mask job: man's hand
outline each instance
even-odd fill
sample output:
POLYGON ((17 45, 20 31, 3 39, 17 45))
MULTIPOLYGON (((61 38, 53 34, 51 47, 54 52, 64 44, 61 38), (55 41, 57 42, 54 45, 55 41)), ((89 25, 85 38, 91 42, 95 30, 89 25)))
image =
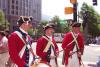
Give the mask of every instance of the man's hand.
POLYGON ((58 58, 59 54, 59 51, 56 51, 56 55, 58 58))
POLYGON ((78 57, 81 57, 82 53, 81 55, 81 52, 78 52, 78 57))
POLYGON ((73 52, 74 51, 70 51, 69 53, 69 57, 72 58, 73 52))
POLYGON ((71 57, 73 53, 73 51, 70 51, 69 54, 71 57))

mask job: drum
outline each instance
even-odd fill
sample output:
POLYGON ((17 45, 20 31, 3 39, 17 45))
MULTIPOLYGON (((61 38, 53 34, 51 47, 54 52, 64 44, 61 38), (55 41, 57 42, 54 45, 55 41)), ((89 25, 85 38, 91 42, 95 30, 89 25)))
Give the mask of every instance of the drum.
POLYGON ((52 67, 48 64, 44 63, 40 63, 36 64, 34 64, 30 67, 52 67))

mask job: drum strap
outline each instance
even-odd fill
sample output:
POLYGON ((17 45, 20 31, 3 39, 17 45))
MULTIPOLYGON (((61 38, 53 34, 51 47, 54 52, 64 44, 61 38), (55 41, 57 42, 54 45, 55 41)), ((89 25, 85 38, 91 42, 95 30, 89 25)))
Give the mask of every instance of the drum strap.
MULTIPOLYGON (((20 52, 19 53, 20 58, 22 58, 23 55, 26 47, 26 45, 25 45, 24 45, 20 52)), ((22 39, 22 34, 20 32, 16 31, 15 32, 24 43, 24 44, 26 44, 23 38, 22 39)))
POLYGON ((74 41, 76 45, 77 51, 80 49, 78 45, 77 39, 79 34, 78 33, 75 37, 75 34, 72 32, 71 31, 72 36, 75 41, 74 41))
MULTIPOLYGON (((16 33, 23 42, 25 44, 19 53, 20 58, 22 58, 23 55, 25 51, 26 47, 27 47, 34 57, 35 55, 31 47, 28 42, 26 42, 25 38, 23 38, 22 34, 20 32, 16 31, 13 33, 16 33)), ((17 67, 17 65, 14 66, 17 67)))
MULTIPOLYGON (((26 47, 26 46, 25 44, 19 53, 20 58, 22 58, 23 55, 26 47)), ((22 37, 22 34, 20 32, 16 31, 13 33, 16 33, 23 42, 25 43, 22 37)), ((13 67, 19 67, 14 63, 13 63, 13 67)))
MULTIPOLYGON (((73 36, 73 34, 71 35, 74 37, 72 41, 70 43, 69 42, 67 46, 66 45, 64 49, 66 49, 66 47, 67 47, 72 44, 72 43, 76 42, 78 46, 77 40, 76 39, 78 38, 78 34, 77 36, 73 36)), ((60 52, 64 51, 62 50, 60 51, 58 52, 60 52)))
POLYGON ((45 36, 42 37, 45 38, 48 42, 44 50, 43 51, 43 52, 47 52, 49 49, 51 45, 55 48, 55 47, 52 41, 45 36))
MULTIPOLYGON (((34 57, 35 55, 30 44, 29 44, 29 42, 25 40, 25 38, 23 38, 20 32, 17 31, 15 31, 16 33, 19 37, 22 40, 25 45, 24 45, 23 49, 20 51, 19 56, 21 55, 22 57, 23 53, 24 53, 25 49, 27 47, 34 57), (24 47, 26 47, 24 48, 24 47), (24 49, 24 50, 23 50, 24 49), (22 54, 21 54, 22 53, 22 54)), ((27 36, 28 37, 28 36, 27 36)))
MULTIPOLYGON (((68 47, 70 45, 75 42, 77 46, 78 44, 77 40, 78 36, 78 33, 76 37, 73 32, 71 32, 73 39, 70 43, 69 42, 67 46, 66 45, 64 49, 66 49, 66 47, 68 47)), ((62 64, 66 63, 65 62, 65 58, 66 52, 64 51, 63 54, 62 64)), ((60 50, 62 51, 58 51, 61 52, 64 50, 62 50, 60 50)), ((75 52, 76 52, 76 51, 75 50, 75 52)))

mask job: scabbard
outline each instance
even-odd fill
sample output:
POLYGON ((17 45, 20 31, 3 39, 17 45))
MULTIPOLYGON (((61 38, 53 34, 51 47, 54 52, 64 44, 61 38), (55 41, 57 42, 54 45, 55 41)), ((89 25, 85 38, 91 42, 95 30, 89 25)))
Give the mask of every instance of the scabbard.
POLYGON ((66 55, 64 51, 63 54, 62 63, 64 66, 65 62, 65 55, 66 55))

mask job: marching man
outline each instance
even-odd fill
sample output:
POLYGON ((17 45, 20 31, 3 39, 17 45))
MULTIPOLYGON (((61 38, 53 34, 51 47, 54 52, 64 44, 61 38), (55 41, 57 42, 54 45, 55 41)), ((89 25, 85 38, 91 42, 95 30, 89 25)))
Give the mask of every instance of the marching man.
POLYGON ((28 31, 31 27, 32 29, 32 17, 21 16, 18 21, 18 24, 19 28, 11 34, 8 40, 8 44, 9 50, 10 58, 13 63, 14 66, 11 67, 29 67, 29 51, 31 51, 31 46, 30 48, 31 40, 29 34, 28 36, 28 31))
MULTIPOLYGON (((49 65, 49 67, 58 67, 57 61, 58 53, 58 46, 57 46, 55 41, 52 35, 53 35, 54 31, 54 25, 52 24, 47 24, 44 29, 45 33, 43 37, 42 35, 42 37, 38 39, 37 44, 36 51, 37 55, 41 58, 41 62, 42 62, 49 65)), ((39 67, 44 67, 40 65, 39 67)))
POLYGON ((83 37, 80 31, 80 25, 82 24, 78 23, 74 23, 70 26, 72 26, 72 31, 67 33, 64 38, 62 43, 62 47, 64 51, 63 57, 63 61, 62 62, 65 66, 66 67, 80 67, 81 63, 81 57, 83 54, 84 47, 84 43, 83 40, 84 42, 83 37))

